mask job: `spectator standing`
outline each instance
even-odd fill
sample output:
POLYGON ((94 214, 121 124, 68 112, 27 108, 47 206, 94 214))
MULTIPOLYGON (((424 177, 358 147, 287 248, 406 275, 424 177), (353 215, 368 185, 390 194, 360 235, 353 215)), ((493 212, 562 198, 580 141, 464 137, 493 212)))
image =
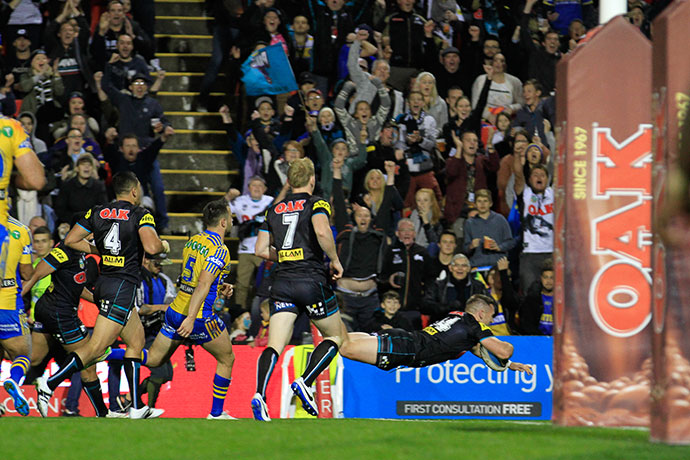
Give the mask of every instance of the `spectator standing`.
POLYGON ((550 260, 545 260, 541 270, 541 277, 533 282, 530 286, 519 310, 519 323, 523 334, 528 335, 552 335, 553 331, 553 299, 554 277, 553 267, 550 260))
POLYGON ((446 204, 444 214, 447 224, 451 226, 456 235, 459 239, 463 237, 465 219, 470 216, 470 212, 475 208, 475 194, 478 189, 488 189, 487 172, 497 171, 499 164, 498 154, 494 151, 486 155, 478 153, 478 135, 471 131, 465 131, 460 138, 451 132, 455 146, 446 163, 446 175, 448 183, 446 204))
MULTIPOLYGON (((539 0, 527 0, 524 7, 520 23, 520 44, 527 54, 528 62, 528 78, 535 79, 543 85, 544 91, 548 94, 555 88, 556 78, 556 65, 560 59, 561 55, 559 49, 560 45, 559 34, 556 30, 549 30, 545 33, 540 47, 534 43, 530 34, 529 21, 533 7, 539 0)), ((576 1, 571 2, 559 2, 562 3, 579 3, 576 1)), ((566 26, 566 28, 570 25, 570 21, 566 26)), ((567 29, 564 34, 568 34, 567 29)))
POLYGON ((554 232, 553 231, 554 220, 553 216, 554 196, 553 190, 548 184, 548 174, 545 166, 537 165, 532 168, 527 184, 520 159, 517 156, 514 160, 514 170, 515 180, 514 189, 517 196, 522 218, 522 232, 523 250, 520 256, 520 284, 523 294, 538 279, 541 268, 545 261, 552 257, 554 232))
POLYGON ((370 321, 379 304, 376 280, 377 275, 381 270, 387 245, 386 230, 390 224, 390 204, 394 189, 393 183, 395 166, 393 162, 387 162, 388 179, 379 211, 374 218, 369 208, 362 206, 355 206, 353 213, 354 223, 348 218, 342 186, 342 161, 333 161, 333 200, 335 221, 337 233, 336 243, 339 257, 343 265, 343 276, 337 282, 337 290, 341 292, 343 301, 343 315, 353 331, 363 330, 364 325, 370 321))
MULTIPOLYGON (((516 77, 505 72, 506 66, 505 56, 498 52, 492 59, 493 74, 491 78, 492 82, 488 97, 486 108, 484 110, 483 117, 494 124, 496 114, 501 111, 505 111, 511 114, 520 108, 524 102, 523 98, 521 81, 516 77)), ((472 106, 477 107, 481 89, 489 75, 485 74, 476 78, 472 87, 472 106)))
POLYGON ((483 283, 475 278, 471 272, 470 262, 464 254, 456 254, 453 258, 449 266, 450 277, 439 277, 436 281, 426 288, 426 293, 424 299, 424 303, 423 312, 429 315, 432 322, 444 317, 451 311, 464 311, 465 307, 465 303, 473 294, 486 294, 486 290, 483 283))
POLYGON ((140 56, 134 53, 134 46, 133 37, 126 33, 118 35, 116 47, 116 51, 112 53, 109 60, 105 65, 102 83, 104 87, 111 86, 120 91, 127 89, 132 78, 137 74, 144 75, 149 75, 149 69, 144 59, 140 56))
POLYGON ((248 299, 254 298, 250 294, 256 271, 263 260, 254 254, 255 246, 259 229, 263 223, 265 211, 274 201, 273 197, 265 194, 267 190, 266 183, 260 176, 255 176, 249 179, 249 193, 242 194, 236 189, 230 189, 226 196, 231 210, 238 222, 238 234, 240 241, 238 252, 237 281, 234 293, 234 303, 244 311, 249 309, 248 299))
POLYGON ((492 322, 489 326, 495 335, 511 335, 512 331, 516 329, 515 318, 520 306, 519 300, 513 288, 510 276, 509 263, 507 257, 503 257, 498 260, 496 265, 489 270, 487 277, 487 283, 489 287, 489 294, 493 297, 497 304, 497 308, 492 322))
POLYGON ((475 203, 477 214, 464 222, 464 237, 463 250, 469 256, 472 267, 490 267, 494 265, 508 253, 516 244, 509 225, 505 217, 491 210, 492 202, 491 192, 487 189, 476 190, 475 203))
POLYGON ((427 249, 430 255, 435 255, 438 251, 438 243, 443 227, 440 221, 442 216, 439 204, 433 190, 426 188, 418 189, 415 195, 416 206, 409 218, 414 223, 416 236, 415 242, 421 246, 427 249))
MULTIPOLYGON (((83 153, 78 157, 75 167, 76 175, 70 179, 64 180, 60 188, 56 201, 55 210, 58 217, 58 223, 65 222, 71 224, 74 220, 74 216, 85 212, 96 205, 107 203, 107 198, 105 186, 102 180, 98 179, 98 164, 94 158, 90 153, 83 153)), ((75 129, 70 133, 76 133, 75 129)))
POLYGON ((413 325, 417 329, 421 328, 421 309, 423 305, 424 294, 424 269, 428 256, 426 250, 421 246, 415 243, 415 236, 414 223, 409 219, 405 218, 398 221, 396 235, 397 239, 386 251, 381 276, 381 289, 392 289, 401 296, 402 313, 413 325))
POLYGON ((31 76, 31 41, 27 30, 23 28, 16 31, 16 37, 12 43, 12 48, 7 52, 6 65, 14 77, 14 82, 13 89, 16 97, 22 99, 27 93, 21 89, 20 83, 24 75, 31 76))

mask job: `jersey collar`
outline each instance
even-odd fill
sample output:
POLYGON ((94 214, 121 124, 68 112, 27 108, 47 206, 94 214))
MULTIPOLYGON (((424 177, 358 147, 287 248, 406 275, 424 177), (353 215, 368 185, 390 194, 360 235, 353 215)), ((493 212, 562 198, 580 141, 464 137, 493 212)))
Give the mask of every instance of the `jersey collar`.
POLYGON ((220 235, 215 232, 208 230, 204 230, 204 232, 213 236, 215 236, 219 238, 220 240, 220 235))

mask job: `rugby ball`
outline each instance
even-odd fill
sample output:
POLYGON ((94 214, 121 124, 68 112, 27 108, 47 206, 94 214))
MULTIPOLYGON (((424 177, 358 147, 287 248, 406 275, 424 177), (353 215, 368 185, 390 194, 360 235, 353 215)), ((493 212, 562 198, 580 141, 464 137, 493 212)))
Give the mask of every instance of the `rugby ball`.
POLYGON ((499 358, 482 345, 480 344, 479 350, 481 359, 483 360, 488 367, 496 371, 504 371, 508 368, 509 364, 509 359, 501 359, 499 358))

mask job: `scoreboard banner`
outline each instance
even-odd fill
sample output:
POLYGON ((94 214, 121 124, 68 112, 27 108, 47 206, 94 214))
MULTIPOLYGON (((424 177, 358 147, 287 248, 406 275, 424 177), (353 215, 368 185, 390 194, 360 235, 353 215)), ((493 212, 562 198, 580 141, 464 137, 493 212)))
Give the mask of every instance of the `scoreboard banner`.
POLYGON ((562 425, 648 426, 651 370, 651 252, 652 247, 651 206, 652 193, 651 44, 643 34, 623 17, 616 17, 603 27, 593 31, 574 52, 564 57, 557 67, 557 124, 559 128, 555 221, 555 261, 557 290, 555 294, 554 420, 562 425))
POLYGON ((468 352, 458 359, 422 368, 400 368, 390 371, 383 371, 371 365, 343 359, 343 409, 345 418, 450 418, 532 420, 547 420, 551 418, 553 380, 552 375, 553 341, 551 337, 532 337, 511 336, 500 338, 514 345, 515 353, 512 359, 518 362, 533 365, 534 375, 507 370, 501 373, 491 370, 480 359, 468 352))

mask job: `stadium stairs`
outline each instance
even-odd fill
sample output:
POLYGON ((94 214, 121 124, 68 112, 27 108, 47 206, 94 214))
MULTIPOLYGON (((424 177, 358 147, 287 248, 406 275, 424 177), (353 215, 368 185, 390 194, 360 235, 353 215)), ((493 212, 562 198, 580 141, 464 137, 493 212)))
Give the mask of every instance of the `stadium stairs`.
MULTIPOLYGON (((208 201, 222 196, 232 184, 237 186, 237 164, 231 154, 219 113, 194 112, 199 88, 212 51, 212 38, 208 26, 212 18, 205 16, 204 0, 155 0, 157 54, 161 66, 166 72, 166 77, 157 97, 176 132, 160 152, 159 160, 164 182, 170 220, 169 235, 165 235, 171 246, 171 260, 181 264, 182 249, 189 236, 201 230, 201 210, 208 201)), ((222 73, 212 90, 211 96, 217 98, 226 97, 222 73)), ((225 241, 235 262, 238 242, 237 238, 229 237, 225 241)), ((170 276, 181 266, 176 264, 172 270, 166 270, 170 276)))

